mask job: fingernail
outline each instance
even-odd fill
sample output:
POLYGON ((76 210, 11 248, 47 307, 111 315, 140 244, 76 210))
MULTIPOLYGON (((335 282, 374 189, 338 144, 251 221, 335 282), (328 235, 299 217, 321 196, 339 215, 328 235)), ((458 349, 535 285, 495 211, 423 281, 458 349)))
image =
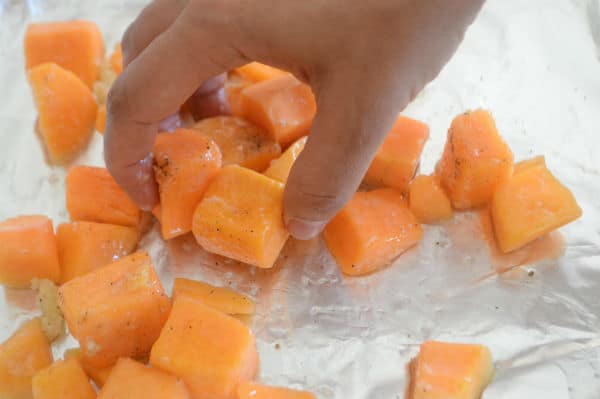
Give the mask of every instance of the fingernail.
POLYGON ((307 240, 312 238, 318 235, 322 231, 325 226, 326 222, 314 221, 309 221, 301 219, 295 218, 290 218, 287 222, 287 228, 291 235, 295 238, 301 240, 307 240))

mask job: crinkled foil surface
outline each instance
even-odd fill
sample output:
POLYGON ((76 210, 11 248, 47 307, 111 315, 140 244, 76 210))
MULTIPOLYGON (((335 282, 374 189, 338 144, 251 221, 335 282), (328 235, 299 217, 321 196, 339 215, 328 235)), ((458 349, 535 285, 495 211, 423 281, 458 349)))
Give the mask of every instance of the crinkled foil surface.
MULTIPOLYGON (((362 278, 342 277, 321 241, 289 241, 274 270, 257 270, 201 251, 190 236, 163 243, 155 227, 141 242, 150 252, 168 291, 175 276, 199 278, 243 291, 257 300, 258 306, 253 326, 261 355, 261 379, 267 383, 313 390, 320 398, 385 399, 403 398, 407 382, 406 363, 417 354, 420 342, 430 339, 484 343, 492 349, 497 369, 496 379, 484 395, 484 399, 562 398, 600 399, 600 0, 489 0, 453 60, 405 112, 431 124, 431 138, 425 149, 421 170, 429 174, 441 152, 451 117, 469 108, 484 107, 493 111, 500 130, 519 160, 543 153, 551 170, 573 191, 584 211, 583 218, 561 230, 566 244, 562 257, 496 274, 475 215, 463 214, 443 226, 427 226, 421 243, 384 271, 362 278)), ((22 38, 27 22, 81 18, 98 22, 110 50, 142 6, 144 1, 0 0, 0 220, 20 214, 42 213, 51 216, 57 224, 67 220, 64 195, 65 169, 47 165, 34 129, 36 115, 24 72, 22 38)), ((22 321, 37 313, 31 292, 0 289, 0 340, 6 339, 22 321)), ((96 134, 88 150, 76 163, 102 165, 101 137, 96 134)), ((56 356, 77 343, 69 337, 54 348, 56 356)))

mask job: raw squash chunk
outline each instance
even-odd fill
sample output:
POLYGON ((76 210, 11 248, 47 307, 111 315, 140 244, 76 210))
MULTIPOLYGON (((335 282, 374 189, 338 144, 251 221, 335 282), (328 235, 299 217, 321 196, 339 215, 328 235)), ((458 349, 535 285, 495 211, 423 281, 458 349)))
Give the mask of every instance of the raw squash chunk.
POLYGON ((247 382, 245 383, 241 383, 238 388, 238 394, 237 399, 317 399, 315 395, 309 392, 303 391, 293 390, 285 388, 267 386, 252 382, 247 382))
POLYGON ((272 67, 268 65, 257 62, 252 62, 235 69, 234 72, 244 78, 253 83, 261 82, 283 76, 290 75, 289 73, 280 69, 272 67))
POLYGON ((117 75, 121 73, 122 73, 123 67, 123 61, 122 48, 120 43, 117 43, 114 48, 113 52, 109 58, 109 62, 110 62, 112 68, 117 75))
POLYGON ((208 188, 194 215, 193 232, 197 241, 205 250, 262 268, 271 268, 289 236, 283 222, 283 184, 251 170, 234 165, 230 165, 223 168, 208 188))
POLYGON ((485 346, 479 345, 446 343, 429 341, 422 344, 416 363, 413 378, 413 388, 412 399, 479 399, 483 391, 492 379, 494 371, 490 352, 485 346))
POLYGON ((253 84, 241 90, 241 97, 242 117, 266 129, 274 140, 278 142, 284 148, 303 136, 308 134, 316 112, 316 104, 314 96, 309 86, 301 82, 291 75, 287 75, 253 84))
POLYGON ((243 110, 241 94, 242 90, 247 87, 251 85, 253 82, 245 78, 233 71, 232 71, 227 74, 227 78, 224 85, 225 96, 229 105, 230 110, 232 115, 239 117, 243 117, 243 110))
POLYGON ((103 134, 106 128, 106 120, 107 116, 106 105, 102 104, 104 105, 102 105, 98 107, 95 125, 96 130, 100 133, 103 134))
POLYGON ((34 101, 39 115, 38 122, 39 132, 44 141, 47 152, 51 161, 57 163, 65 163, 70 161, 85 148, 94 130, 97 110, 96 102, 89 88, 73 73, 53 63, 45 63, 28 70, 28 78, 33 91, 34 101))
POLYGON ((379 189, 369 192, 357 192, 344 208, 330 221, 323 231, 323 237, 328 248, 340 267, 343 273, 354 276, 367 274, 383 268, 408 249, 418 243, 422 236, 422 228, 415 217, 410 211, 401 193, 392 189, 379 189))
POLYGON ((493 117, 488 111, 477 110, 459 115, 453 121, 448 133, 446 144, 439 166, 439 173, 442 185, 448 194, 454 208, 461 210, 482 207, 490 202, 498 184, 510 177, 513 171, 513 156, 511 150, 502 139, 496 127, 493 117))
POLYGON ((147 355, 169 314, 170 303, 157 276, 149 256, 144 252, 137 252, 111 264, 65 283, 59 290, 61 301, 60 305, 72 335, 79 341, 82 353, 91 366, 101 368, 114 364, 119 357, 138 357, 147 355))
POLYGON ((85 357, 82 354, 80 348, 75 348, 71 349, 68 349, 63 356, 65 360, 72 358, 77 360, 80 364, 88 377, 91 378, 94 383, 98 388, 102 388, 109 376, 114 366, 99 368, 94 367, 87 362, 85 357))
POLYGON ((25 50, 26 70, 41 64, 51 62, 59 65, 63 68, 73 72, 86 85, 91 88, 99 73, 99 68, 104 52, 104 46, 101 32, 95 23, 86 21, 65 21, 59 22, 33 23, 29 25, 25 34, 25 50))
POLYGON ((195 125, 193 129, 204 134, 216 143, 221 151, 223 158, 223 166, 235 164, 261 172, 268 167, 270 161, 278 157, 281 153, 281 148, 278 143, 271 139, 263 129, 240 118, 228 116, 216 116, 218 117, 209 118, 202 120, 195 125))
POLYGON ((177 277, 174 281, 173 292, 173 300, 175 300, 180 296, 185 296, 197 300, 210 307, 227 314, 232 315, 250 315, 254 313, 255 305, 251 299, 244 295, 224 287, 217 287, 200 281, 196 281, 177 277))
POLYGON ((96 393, 88 378, 77 359, 72 358, 66 360, 58 361, 46 368, 37 372, 32 380, 33 399, 96 399, 96 393))
POLYGON ((491 207, 491 211, 495 234, 500 248, 503 252, 509 252, 519 248, 551 231, 577 219, 582 215, 582 211, 571 192, 556 179, 547 168, 543 158, 539 157, 516 165, 513 177, 505 181, 498 186, 494 195, 491 207))
POLYGON ((439 182, 438 176, 433 175, 431 176, 419 175, 411 182, 409 190, 409 196, 410 210, 417 218, 422 223, 428 223, 432 224, 444 220, 451 219, 453 215, 452 207, 450 201, 446 195, 439 182))
POLYGON ((128 255, 134 251, 139 240, 139 232, 136 228, 117 225, 88 222, 74 222, 58 225, 57 232, 58 247, 61 270, 61 278, 63 283, 99 268, 105 266, 122 257, 128 255))
POLYGON ((149 364, 179 376, 187 385, 193 397, 211 399, 235 399, 238 384, 253 379, 258 371, 258 356, 253 335, 243 323, 223 313, 213 309, 193 299, 180 295, 174 302, 170 316, 158 339, 152 348, 149 364))
POLYGON ((425 144, 429 137, 429 127, 425 124, 417 120, 402 116, 399 116, 374 158, 364 178, 364 182, 374 187, 378 187, 385 186, 395 188, 403 192, 407 192, 409 183, 414 176, 420 163, 420 157, 425 144))
POLYGON ((52 354, 49 342, 42 330, 40 321, 36 318, 27 322, 23 325, 6 341, 0 345, 0 397, 3 399, 32 399, 32 378, 36 372, 48 366, 52 363, 52 354))
POLYGON ((85 166, 75 166, 70 169, 66 178, 66 206, 72 221, 86 221, 135 227, 139 226, 141 219, 141 211, 138 207, 117 184, 105 168, 85 166))
POLYGON ((133 360, 126 358, 121 358, 114 367, 112 372, 99 394, 97 399, 188 399, 190 396, 184 383, 177 377, 152 367, 146 366, 133 360))
POLYGON ((202 198, 207 187, 221 167, 221 153, 215 142, 193 130, 179 129, 171 133, 158 134, 154 149, 155 177, 159 187, 161 210, 160 219, 163 239, 170 239, 191 231, 194 211, 202 198))
POLYGON ((290 146, 288 148, 280 157, 272 161, 267 169, 264 173, 267 176, 283 183, 286 183, 290 172, 293 165, 296 160, 304 148, 308 137, 302 137, 290 146))
POLYGON ((32 216, 20 216, 0 222, 0 283, 14 288, 28 288, 33 278, 48 279, 58 283, 60 279, 60 273, 59 260, 56 239, 51 221, 47 216, 34 215, 32 216))

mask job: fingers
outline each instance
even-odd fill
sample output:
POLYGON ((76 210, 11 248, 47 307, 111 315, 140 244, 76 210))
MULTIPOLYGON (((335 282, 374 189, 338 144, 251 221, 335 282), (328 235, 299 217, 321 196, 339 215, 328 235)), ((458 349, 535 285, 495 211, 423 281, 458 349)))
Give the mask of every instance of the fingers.
POLYGON ((151 209, 157 201, 157 192, 153 177, 152 166, 150 161, 159 121, 174 113, 202 82, 244 62, 224 41, 219 42, 215 33, 216 29, 205 23, 200 30, 185 9, 173 24, 135 58, 113 85, 107 103, 108 114, 104 145, 106 165, 113 176, 129 196, 145 210, 151 209))

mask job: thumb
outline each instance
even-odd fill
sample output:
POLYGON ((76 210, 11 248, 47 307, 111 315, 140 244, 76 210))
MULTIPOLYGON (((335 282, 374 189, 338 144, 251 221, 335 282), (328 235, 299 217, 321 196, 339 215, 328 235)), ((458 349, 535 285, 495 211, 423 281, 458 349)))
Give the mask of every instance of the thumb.
POLYGON ((298 239, 309 239, 319 234, 326 224, 355 193, 375 154, 393 123, 401 106, 405 106, 408 100, 396 91, 388 89, 390 85, 365 83, 364 79, 338 73, 330 79, 326 79, 323 85, 315 84, 318 110, 309 138, 304 149, 292 168, 286 185, 284 201, 284 220, 291 235, 298 239), (381 86, 387 86, 387 90, 380 90, 381 86))

